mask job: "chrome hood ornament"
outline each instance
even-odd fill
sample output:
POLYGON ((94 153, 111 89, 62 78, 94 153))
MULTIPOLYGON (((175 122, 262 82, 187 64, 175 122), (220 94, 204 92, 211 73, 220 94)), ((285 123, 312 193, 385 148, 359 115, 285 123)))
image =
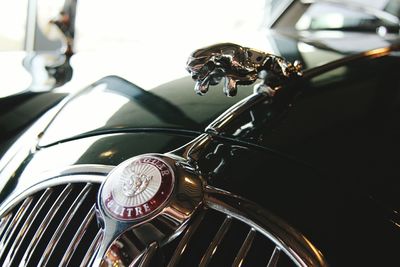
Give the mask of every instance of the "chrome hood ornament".
MULTIPOLYGON (((237 85, 246 85, 254 83, 263 71, 270 73, 279 78, 288 78, 301 75, 301 65, 297 60, 293 64, 280 57, 254 49, 245 47, 231 43, 222 43, 195 50, 189 57, 186 66, 186 68, 196 82, 195 91, 198 94, 203 95, 207 92, 210 85, 216 85, 225 77, 224 88, 224 93, 228 96, 235 96, 237 92, 237 85)), ((266 85, 268 85, 268 81, 266 77, 262 77, 266 85)))

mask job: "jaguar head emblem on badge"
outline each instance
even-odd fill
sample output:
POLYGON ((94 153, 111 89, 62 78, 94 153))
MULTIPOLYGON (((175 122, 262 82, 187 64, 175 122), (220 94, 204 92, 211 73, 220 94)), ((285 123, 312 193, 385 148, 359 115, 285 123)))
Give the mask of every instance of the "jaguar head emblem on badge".
POLYGON ((165 161, 153 156, 143 156, 138 158, 133 158, 126 161, 117 166, 109 175, 104 183, 101 195, 102 205, 107 214, 116 219, 126 221, 136 220, 146 216, 159 208, 167 199, 171 193, 173 188, 174 176, 172 169, 165 161))
MULTIPOLYGON (((102 260, 107 261, 109 256, 114 258, 116 251, 112 249, 122 244, 133 235, 144 245, 148 246, 156 242, 161 245, 169 241, 186 226, 188 221, 203 201, 204 195, 204 182, 194 168, 185 159, 174 154, 154 154, 141 155, 128 159, 114 167, 102 183, 97 196, 96 209, 97 221, 102 230, 102 239, 93 266, 102 266, 102 260), (158 228, 156 231, 150 230, 158 228)), ((132 250, 128 254, 120 255, 123 259, 128 258, 132 260, 137 257, 136 251, 132 250)))

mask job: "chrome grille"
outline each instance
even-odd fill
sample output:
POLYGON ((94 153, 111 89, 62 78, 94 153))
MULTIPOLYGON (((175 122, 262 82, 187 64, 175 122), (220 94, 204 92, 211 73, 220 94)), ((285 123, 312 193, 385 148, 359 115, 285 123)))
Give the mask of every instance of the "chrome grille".
POLYGON ((247 266, 288 267, 295 266, 304 267, 308 266, 323 267, 328 266, 320 252, 300 233, 272 214, 253 203, 224 191, 208 187, 205 194, 204 206, 200 207, 191 219, 186 228, 175 240, 161 247, 156 244, 150 244, 135 260, 135 266, 166 266, 170 267, 181 266, 247 266))
MULTIPOLYGON (((197 214, 195 218, 182 235, 182 236, 175 241, 160 249, 161 258, 165 258, 164 266, 172 267, 177 266, 265 266, 271 267, 280 266, 298 266, 298 264, 289 258, 285 253, 281 253, 281 248, 273 243, 264 235, 252 227, 226 214, 210 209, 206 209, 201 214, 197 214)), ((146 265, 137 264, 140 266, 154 266, 153 261, 146 265)))
POLYGON ((87 266, 91 260, 100 239, 100 230, 95 219, 95 202, 99 184, 95 183, 74 183, 52 186, 33 193, 28 196, 21 202, 10 208, 2 217, 0 221, 0 265, 5 266, 15 265, 26 266, 54 266, 58 265, 67 266, 87 266))

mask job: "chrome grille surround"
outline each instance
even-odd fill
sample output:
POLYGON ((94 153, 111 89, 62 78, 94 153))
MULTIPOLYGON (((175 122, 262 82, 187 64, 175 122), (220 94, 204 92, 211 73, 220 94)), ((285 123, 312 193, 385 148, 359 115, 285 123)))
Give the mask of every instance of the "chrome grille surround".
POLYGON ((204 206, 194 215, 184 231, 172 244, 159 248, 154 244, 149 245, 134 261, 134 266, 155 266, 151 258, 156 256, 155 250, 159 250, 164 261, 161 265, 171 267, 178 266, 265 266, 269 267, 284 266, 297 266, 301 267, 312 266, 328 266, 322 254, 301 234, 281 220, 253 203, 242 198, 212 187, 207 187, 205 191, 204 206), (196 244, 202 242, 198 237, 205 240, 203 245, 196 244), (233 244, 231 240, 236 240, 238 244, 233 244), (209 221, 210 217, 217 220, 209 221))
POLYGON ((95 213, 95 201, 98 189, 106 174, 111 170, 111 166, 82 165, 71 167, 59 172, 43 176, 38 183, 22 191, 14 190, 0 208, 0 265, 5 266, 15 265, 24 266, 52 266, 56 265, 67 266, 88 266, 96 251, 96 247, 90 244, 98 244, 102 233, 97 225, 95 213))
MULTIPOLYGON (((19 262, 21 266, 44 265, 52 266, 56 263, 62 266, 88 266, 92 265, 103 240, 103 231, 97 224, 94 204, 99 185, 113 166, 76 166, 62 172, 59 176, 48 178, 22 192, 13 193, 0 209, 0 263, 7 266, 19 262), (79 222, 75 226, 73 233, 68 236, 68 243, 65 239, 66 228, 72 221, 79 222), (57 217, 58 222, 50 233, 48 225, 54 224, 57 217), (70 196, 70 201, 66 208, 62 208, 63 203, 70 196), (65 244, 61 252, 57 247, 59 243, 65 244), (78 210, 82 205, 86 207, 85 212, 78 210), (40 223, 36 223, 37 219, 41 218, 40 223), (87 196, 92 193, 92 197, 87 196)), ((185 266, 185 256, 199 259, 192 263, 201 266, 214 266, 221 250, 229 248, 235 257, 224 259, 224 265, 240 266, 254 256, 254 250, 259 250, 258 258, 268 267, 278 266, 284 258, 295 266, 327 266, 323 256, 305 237, 282 221, 255 204, 222 190, 206 186, 202 203, 186 224, 165 244, 151 243, 135 253, 137 256, 131 266, 185 266), (211 221, 216 230, 205 247, 198 249, 192 245, 197 242, 196 235, 203 235, 211 221), (226 241, 236 225, 247 228, 240 234, 235 232, 235 236, 240 242, 240 246, 234 249, 226 245, 226 241), (257 242, 261 239, 273 245, 271 250, 262 250, 257 242), (207 220, 210 212, 219 217, 220 221, 207 220), (161 252, 164 261, 157 261, 161 252), (172 253, 165 252, 170 249, 172 253)), ((156 226, 160 216, 151 221, 156 226)))

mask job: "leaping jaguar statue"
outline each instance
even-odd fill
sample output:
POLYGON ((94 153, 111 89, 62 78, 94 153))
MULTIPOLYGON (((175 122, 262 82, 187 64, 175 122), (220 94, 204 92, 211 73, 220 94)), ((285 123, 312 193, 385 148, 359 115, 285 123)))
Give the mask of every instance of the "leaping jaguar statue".
POLYGON ((231 43, 222 43, 195 50, 189 57, 186 66, 186 68, 196 82, 195 91, 198 94, 203 95, 207 92, 210 85, 216 85, 225 77, 224 92, 227 96, 235 96, 237 92, 237 85, 246 85, 251 84, 257 80, 261 72, 265 71, 271 73, 279 78, 287 78, 301 75, 301 65, 297 60, 292 64, 281 57, 254 49, 245 47, 231 43))

